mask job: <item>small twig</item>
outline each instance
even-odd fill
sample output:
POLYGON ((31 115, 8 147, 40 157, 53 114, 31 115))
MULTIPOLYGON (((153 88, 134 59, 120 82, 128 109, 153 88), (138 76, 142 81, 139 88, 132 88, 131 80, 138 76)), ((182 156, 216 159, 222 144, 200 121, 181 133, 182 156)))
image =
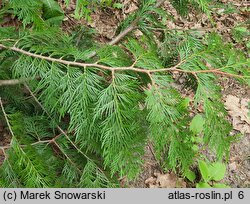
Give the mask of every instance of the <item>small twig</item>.
POLYGON ((233 77, 242 78, 247 78, 245 77, 240 75, 228 73, 226 72, 218 71, 219 69, 203 70, 191 71, 185 70, 175 69, 175 70, 180 72, 183 71, 183 72, 190 73, 194 75, 195 73, 195 75, 199 73, 212 73, 216 74, 225 75, 233 77))
MULTIPOLYGON (((42 140, 44 141, 39 141, 29 144, 29 145, 33 146, 39 144, 47 143, 51 143, 53 141, 51 140, 42 140)), ((11 145, 8 145, 4 146, 0 146, 0 149, 10 149, 11 147, 11 145)), ((22 147, 27 147, 27 145, 19 145, 22 147)))
POLYGON ((53 142, 53 143, 62 153, 71 164, 76 167, 77 171, 81 174, 82 172, 77 166, 70 158, 65 152, 64 152, 56 141, 53 142))
POLYGON ((129 67, 134 68, 140 57, 136 58, 138 59, 135 59, 133 63, 133 64, 129 67))
MULTIPOLYGON (((5 111, 2 101, 1 96, 0 98, 0 103, 1 109, 4 115, 5 120, 7 124, 9 130, 12 136, 13 138, 14 136, 14 134, 12 130, 11 126, 9 122, 8 117, 5 111)), ((4 148, 0 147, 3 152, 5 160, 9 161, 7 159, 7 155, 4 148)))
POLYGON ((129 33, 132 31, 137 28, 137 24, 139 20, 139 18, 137 18, 131 25, 124 30, 111 41, 107 44, 111 45, 115 45, 116 44, 129 33))
MULTIPOLYGON (((219 29, 219 28, 214 27, 210 28, 206 27, 202 27, 198 28, 171 28, 171 31, 184 31, 188 32, 201 31, 215 31, 219 29)), ((147 27, 148 29, 158 31, 166 31, 170 29, 168 28, 161 28, 147 27)), ((223 27, 223 29, 230 29, 230 30, 233 28, 229 27, 223 27)))
POLYGON ((147 72, 147 74, 151 81, 152 85, 156 87, 156 85, 155 81, 152 76, 153 75, 149 72, 147 72))
MULTIPOLYGON (((79 173, 83 173, 82 172, 76 165, 63 150, 62 151, 59 145, 55 140, 59 137, 62 136, 60 135, 62 134, 58 135, 52 139, 51 140, 39 141, 31 144, 31 145, 35 145, 41 143, 52 143, 57 146, 57 147, 63 154, 71 164, 75 166, 79 173)), ((5 111, 3 105, 1 98, 0 99, 0 105, 5 118, 7 124, 12 136, 14 137, 14 133, 13 132, 5 111)), ((5 152, 5 149, 8 149, 12 146, 10 145, 6 145, 8 146, 0 147, 0 148, 3 152, 6 160, 7 156, 5 152)), ((26 147, 26 145, 20 145, 21 149, 23 147, 26 147)), ((66 136, 66 134, 60 127, 60 131, 62 131, 66 136)), ((24 152, 23 149, 22 152, 24 152)), ((26 87, 27 89, 27 84, 26 87)))
POLYGON ((21 84, 29 80, 30 79, 12 79, 8 80, 0 80, 0 86, 4 86, 15 85, 21 84))
POLYGON ((12 130, 11 126, 9 122, 8 117, 5 111, 2 101, 1 96, 0 98, 0 103, 1 109, 4 115, 4 117, 6 121, 7 125, 12 136, 13 138, 14 136, 14 134, 12 130))
POLYGON ((233 3, 234 6, 241 7, 245 7, 250 6, 250 3, 248 2, 243 2, 239 3, 233 3))
POLYGON ((192 73, 195 78, 196 78, 198 84, 200 81, 200 80, 197 75, 196 73, 192 73))
MULTIPOLYGON (((47 143, 48 144, 52 143, 62 135, 62 133, 61 133, 57 135, 53 138, 48 140, 40 140, 36 142, 30 144, 28 145, 33 146, 35 145, 47 143)), ((0 149, 10 149, 11 147, 11 145, 9 144, 5 146, 0 146, 0 149)), ((27 147, 27 145, 19 145, 22 147, 27 147)))

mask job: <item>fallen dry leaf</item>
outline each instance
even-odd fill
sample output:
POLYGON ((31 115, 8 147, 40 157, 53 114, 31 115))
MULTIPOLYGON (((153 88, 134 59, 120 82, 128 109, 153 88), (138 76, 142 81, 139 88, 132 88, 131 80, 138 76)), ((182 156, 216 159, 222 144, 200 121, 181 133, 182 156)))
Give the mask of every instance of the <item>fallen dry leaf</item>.
POLYGON ((145 182, 145 184, 149 186, 149 188, 176 188, 176 187, 180 188, 184 188, 186 187, 186 183, 183 178, 179 178, 173 173, 163 174, 159 173, 155 173, 153 177, 148 178, 145 182))
POLYGON ((124 11, 125 14, 129 14, 132 13, 138 9, 138 7, 135 2, 128 0, 124 0, 126 1, 122 4, 124 4, 126 8, 124 11))
POLYGON ((156 178, 155 177, 152 177, 148 178, 145 182, 145 184, 149 186, 149 188, 157 188, 158 186, 156 184, 156 178))
POLYGON ((232 117, 233 123, 233 127, 234 129, 239 131, 244 134, 245 133, 250 133, 250 120, 248 116, 248 111, 249 111, 248 107, 249 99, 242 98, 241 100, 235 96, 231 95, 228 95, 226 99, 225 106, 228 111, 229 115, 232 117))
POLYGON ((110 13, 104 13, 106 12, 99 10, 97 10, 91 14, 91 19, 92 19, 88 24, 90 27, 95 28, 98 33, 103 36, 109 39, 111 39, 115 36, 116 32, 118 26, 117 25, 118 23, 115 15, 110 11, 110 13))
POLYGON ((164 174, 156 173, 155 176, 157 177, 156 182, 161 188, 175 188, 177 180, 177 179, 176 175, 172 173, 168 174, 164 174))

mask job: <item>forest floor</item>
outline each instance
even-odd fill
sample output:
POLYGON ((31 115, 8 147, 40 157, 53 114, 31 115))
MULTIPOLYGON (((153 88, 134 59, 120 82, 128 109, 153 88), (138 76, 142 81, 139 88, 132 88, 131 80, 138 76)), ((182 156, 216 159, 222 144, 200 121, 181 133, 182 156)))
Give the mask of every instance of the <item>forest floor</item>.
MULTIPOLYGON (((227 167, 227 172, 223 182, 232 187, 250 187, 250 120, 248 116, 250 97, 250 91, 249 87, 240 84, 234 80, 221 77, 220 82, 223 88, 222 93, 223 99, 229 115, 228 120, 232 123, 233 127, 232 135, 240 133, 241 135, 237 141, 232 144, 227 167)), ((232 43, 238 48, 245 51, 246 55, 250 56, 250 48, 246 46, 249 41, 249 34, 239 41, 234 35, 235 29, 237 27, 249 29, 250 25, 249 19, 250 19, 249 1, 235 0, 221 0, 220 2, 226 4, 219 4, 213 8, 211 19, 204 14, 193 11, 188 14, 187 18, 181 18, 167 0, 163 6, 173 18, 166 22, 166 28, 170 29, 194 31, 198 35, 202 36, 214 31, 221 33, 224 40, 232 43)), ((120 22, 128 16, 132 12, 138 9, 138 0, 119 0, 123 5, 123 9, 97 9, 91 16, 92 21, 88 22, 84 20, 76 21, 70 17, 70 13, 74 10, 73 6, 67 9, 68 14, 64 24, 64 29, 69 30, 75 26, 83 24, 95 29, 98 34, 97 41, 105 43, 114 38, 120 22)), ((127 183, 125 178, 121 179, 121 186, 128 187, 181 187, 194 187, 194 184, 187 181, 170 172, 164 173, 156 161, 151 145, 149 144, 146 148, 144 159, 145 161, 142 172, 136 181, 127 183)), ((0 146, 4 146, 10 143, 10 137, 7 128, 2 124, 0 119, 0 135, 4 135, 0 139, 0 146)), ((175 85, 182 93, 186 97, 193 97, 193 92, 182 87, 182 80, 181 76, 175 85)), ((0 165, 4 158, 4 154, 0 151, 0 165)), ((138 36, 141 35, 140 31, 136 30, 138 36)), ((213 155, 207 155, 208 158, 213 158, 213 155)))

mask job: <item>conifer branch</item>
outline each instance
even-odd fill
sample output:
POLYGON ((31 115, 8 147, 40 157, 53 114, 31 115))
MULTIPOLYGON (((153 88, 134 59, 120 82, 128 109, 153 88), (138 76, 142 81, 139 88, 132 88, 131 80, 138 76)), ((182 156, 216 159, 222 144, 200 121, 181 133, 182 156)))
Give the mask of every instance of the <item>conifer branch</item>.
MULTIPOLYGON (((66 132, 58 125, 56 125, 57 129, 62 133, 60 135, 56 137, 49 141, 49 142, 53 142, 57 147, 60 147, 55 140, 61 135, 64 135, 66 138, 76 150, 80 153, 88 160, 93 162, 94 164, 95 162, 78 148, 70 138, 66 132)), ((48 112, 43 106, 31 90, 28 86, 29 85, 25 84, 25 88, 29 91, 30 94, 41 108, 47 115, 50 119, 53 119, 48 112)), ((97 166, 97 167, 104 175, 104 171, 101 168, 97 166)), ((64 155, 65 153, 59 148, 64 155)), ((70 162, 72 163, 71 160, 70 162)), ((68 156, 67 157, 68 159, 68 156)))
MULTIPOLYGON (((122 22, 121 28, 110 41, 102 46, 93 43, 92 32, 64 33, 59 25, 60 19, 48 18, 43 4, 36 1, 28 0, 26 4, 12 0, 7 6, 24 25, 24 29, 16 29, 7 25, 0 29, 0 58, 3 62, 1 71, 0 84, 4 96, 0 97, 0 107, 7 122, 6 126, 10 131, 11 142, 0 146, 1 154, 5 157, 0 169, 0 185, 8 187, 52 187, 66 184, 66 187, 109 187, 113 183, 109 178, 125 176, 129 180, 136 178, 142 169, 146 145, 155 160, 155 164, 161 171, 163 166, 179 173, 185 173, 196 161, 198 152, 207 147, 215 151, 221 161, 227 152, 231 141, 226 138, 231 130, 224 105, 221 101, 220 86, 217 82, 219 76, 236 77, 249 84, 249 61, 244 53, 224 42, 220 35, 213 33, 202 39, 188 32, 192 30, 211 30, 207 28, 189 29, 185 35, 175 33, 173 29, 164 29, 164 19, 167 12, 159 8, 166 0, 141 0, 138 9, 122 22), (180 90, 172 85, 179 80, 174 77, 177 73, 184 76, 186 85, 194 91, 193 103, 202 106, 200 113, 204 123, 203 128, 199 133, 203 141, 200 145, 190 137, 199 135, 191 127, 194 120, 190 114, 190 101, 182 95, 180 90), (145 34, 145 38, 139 40, 130 34, 137 28, 145 34), (158 39, 153 30, 158 30, 165 35, 158 39), (19 85, 5 91, 6 85, 19 85), (123 42, 125 46, 114 46, 123 42), (86 42, 80 42, 84 35, 86 42), (54 180, 54 175, 59 175, 58 179, 54 180), (31 81, 32 89, 27 83, 31 81), (4 99, 8 99, 7 107, 4 99), (31 33, 30 26, 34 28, 31 33), (93 60, 88 58, 96 56, 93 60), (67 126, 60 127, 62 123, 67 126)), ((187 15, 190 3, 209 15, 210 9, 207 0, 172 0, 171 3, 180 14, 187 15)), ((85 12, 80 4, 79 17, 85 12)))
MULTIPOLYGON (((181 61, 176 65, 172 67, 168 68, 154 69, 150 70, 146 69, 143 69, 131 66, 127 67, 110 67, 108 66, 95 63, 85 63, 73 61, 63 60, 64 59, 53 58, 49 56, 45 56, 38 54, 33 53, 16 47, 8 47, 2 44, 0 44, 1 49, 2 48, 11 50, 28 56, 45 60, 52 62, 55 62, 67 65, 68 66, 74 66, 86 68, 88 67, 89 68, 93 67, 111 71, 131 71, 143 73, 150 75, 150 74, 162 72, 180 72, 193 74, 200 73, 211 73, 233 77, 240 78, 246 78, 246 76, 243 76, 220 71, 217 69, 200 70, 194 71, 179 69, 177 68, 182 65, 186 60, 181 61)), ((224 66, 223 69, 225 68, 224 66)))
MULTIPOLYGON (((75 165, 73 161, 70 159, 68 155, 63 152, 65 151, 62 151, 60 147, 56 141, 54 140, 56 139, 61 135, 61 134, 59 135, 54 138, 50 140, 40 141, 30 144, 33 145, 44 143, 52 143, 56 145, 67 159, 71 164, 75 165)), ((0 105, 6 121, 7 125, 12 136, 13 137, 14 137, 14 133, 13 132, 10 124, 6 113, 4 109, 4 108, 1 98, 0 99, 0 105)), ((0 148, 5 154, 5 149, 7 149, 11 148, 11 144, 6 146, 1 146, 0 148)), ((28 146, 26 145, 19 145, 22 152, 25 153, 22 148, 28 146)), ((26 88, 28 88, 28 89, 32 95, 33 97, 34 95, 31 91, 27 85, 26 84, 26 88)), ((81 173, 81 170, 76 167, 80 173, 81 173)), ((36 101, 38 101, 40 105, 40 102, 39 102, 36 97, 36 101)), ((61 127, 60 130, 62 131, 61 127)), ((66 134, 64 131, 63 132, 66 134)))
MULTIPOLYGON (((49 140, 45 140, 39 141, 29 144, 29 145, 33 146, 38 144, 42 144, 46 143, 48 144, 53 143, 61 152, 72 165, 74 165, 79 172, 79 173, 83 173, 82 172, 70 158, 63 150, 62 151, 59 145, 56 141, 62 134, 60 134, 49 140)), ((14 134, 11 127, 7 117, 7 115, 4 109, 3 104, 0 97, 0 102, 1 108, 5 118, 10 131, 12 135, 13 137, 14 135, 14 134)), ((0 146, 1 151, 2 150, 6 160, 7 156, 7 155, 5 151, 6 149, 10 149, 11 148, 11 144, 4 146, 0 146)), ((20 148, 23 153, 25 152, 22 150, 23 147, 27 147, 28 145, 19 145, 20 148)), ((60 130, 64 132, 62 129, 60 130)))
MULTIPOLYGON (((19 149, 22 154, 25 155, 25 159, 28 159, 26 160, 27 164, 27 168, 29 166, 33 166, 31 167, 34 172, 35 172, 36 176, 39 176, 40 177, 40 175, 39 171, 36 166, 32 163, 32 161, 24 150, 23 147, 25 146, 20 145, 17 147, 21 148, 19 149)), ((0 105, 6 121, 7 125, 12 136, 11 144, 9 145, 11 148, 14 139, 15 141, 16 139, 14 133, 11 127, 11 125, 8 119, 8 117, 5 111, 1 98, 0 99, 0 105)), ((6 155, 5 149, 4 147, 0 147, 0 148, 3 152, 5 157, 5 161, 6 159, 11 169, 13 169, 10 163, 7 158, 7 153, 6 155)), ((39 177, 38 179, 37 177, 38 180, 42 182, 39 177)), ((43 183, 44 185, 46 184, 44 183, 43 183)))

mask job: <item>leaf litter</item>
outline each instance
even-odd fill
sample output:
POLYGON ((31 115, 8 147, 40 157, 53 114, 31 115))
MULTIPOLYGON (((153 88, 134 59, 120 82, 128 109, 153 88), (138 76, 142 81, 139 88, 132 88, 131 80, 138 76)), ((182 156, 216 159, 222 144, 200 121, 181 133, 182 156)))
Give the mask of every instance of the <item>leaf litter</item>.
POLYGON ((146 185, 150 188, 186 188, 186 183, 183 178, 179 178, 173 173, 161 174, 163 173, 155 173, 153 177, 148 178, 145 182, 146 185))
POLYGON ((250 101, 250 99, 244 98, 241 99, 237 97, 232 95, 228 95, 226 98, 225 106, 228 111, 228 114, 231 116, 232 120, 232 124, 234 129, 239 131, 243 134, 248 133, 250 133, 250 122, 248 105, 250 101))

